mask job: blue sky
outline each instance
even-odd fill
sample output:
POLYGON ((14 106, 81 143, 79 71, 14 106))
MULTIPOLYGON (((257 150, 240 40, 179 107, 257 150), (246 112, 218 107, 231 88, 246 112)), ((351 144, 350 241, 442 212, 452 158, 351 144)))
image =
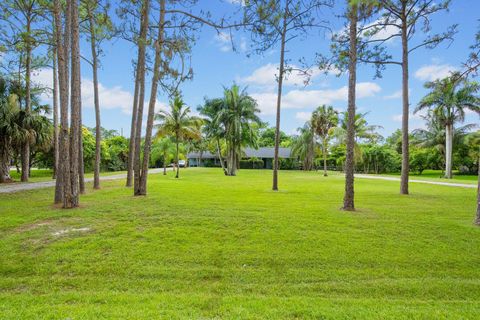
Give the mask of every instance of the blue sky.
MULTIPOLYGON (((198 38, 192 52, 193 80, 180 85, 186 103, 194 109, 203 102, 204 97, 221 97, 224 85, 228 86, 235 82, 247 88, 247 92, 256 98, 262 111, 261 118, 273 125, 275 117, 276 82, 275 75, 279 57, 278 47, 261 56, 255 55, 248 57, 246 53, 250 47, 250 36, 243 32, 235 32, 232 37, 238 51, 232 51, 229 36, 206 27, 198 31, 198 38)), ((454 43, 442 45, 432 50, 420 49, 410 56, 410 89, 412 110, 425 93, 423 82, 448 75, 450 71, 460 68, 461 63, 468 56, 468 48, 472 43, 479 23, 480 2, 476 0, 453 0, 449 12, 433 15, 433 31, 440 31, 447 26, 456 23, 460 25, 454 43)), ((104 45, 99 78, 101 84, 100 99, 102 118, 102 126, 123 132, 124 136, 129 136, 133 90, 132 61, 138 52, 132 44, 122 40, 116 40, 104 45)), ((300 76, 290 75, 284 88, 281 129, 290 134, 303 124, 313 110, 320 104, 330 104, 339 110, 345 110, 347 93, 346 89, 347 81, 346 76, 325 75, 314 70, 316 75, 308 86, 303 86, 300 76)), ((401 127, 401 68, 394 65, 384 70, 382 79, 373 79, 373 68, 359 65, 358 80, 357 105, 359 112, 369 112, 367 116, 369 123, 383 126, 380 132, 385 136, 401 127)), ((299 57, 312 58, 316 52, 327 53, 329 36, 314 29, 306 38, 289 42, 287 56, 295 64, 299 57)), ((88 64, 82 63, 83 122, 87 126, 94 126, 93 93, 91 70, 88 64)), ((229 3, 229 1, 198 1, 203 10, 210 10, 217 15, 227 14, 238 9, 238 5, 229 3)), ((328 13, 332 30, 342 29, 343 21, 328 13)), ((398 39, 387 44, 389 51, 395 55, 399 55, 401 47, 398 39)), ((41 70, 36 77, 39 82, 50 82, 51 70, 41 70)), ((423 126, 423 121, 417 116, 411 116, 410 126, 412 130, 423 126)), ((159 108, 167 104, 166 96, 159 91, 159 108)), ((477 116, 469 115, 465 123, 479 122, 477 116)), ((82 43, 81 53, 88 55, 89 48, 87 43, 82 43)), ((342 7, 334 7, 337 13, 342 7)), ((145 94, 148 98, 150 85, 145 94)))

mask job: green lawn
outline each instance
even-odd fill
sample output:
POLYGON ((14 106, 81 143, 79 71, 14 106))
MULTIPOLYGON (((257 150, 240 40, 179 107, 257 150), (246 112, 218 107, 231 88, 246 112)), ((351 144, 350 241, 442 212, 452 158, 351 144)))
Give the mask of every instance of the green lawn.
MULTIPOLYGON (((442 170, 426 170, 421 173, 423 174, 410 173, 410 178, 417 180, 434 181, 450 183, 477 184, 478 179, 478 175, 468 175, 460 174, 454 171, 452 179, 447 179, 443 178, 442 170)), ((393 174, 387 174, 384 176, 396 176, 400 177, 400 173, 393 174)))
POLYGON ((52 188, 0 196, 0 319, 411 319, 478 319, 480 312, 480 228, 473 226, 476 190, 412 183, 410 196, 398 195, 398 182, 358 179, 356 185, 358 213, 339 211, 344 186, 341 174, 324 178, 321 173, 280 171, 280 192, 270 192, 271 170, 240 170, 238 177, 226 177, 217 169, 189 169, 182 170, 180 180, 158 174, 149 177, 149 196, 134 198, 121 180, 105 182, 101 191, 89 191, 81 200, 81 208, 72 210, 57 209, 52 206, 52 188))

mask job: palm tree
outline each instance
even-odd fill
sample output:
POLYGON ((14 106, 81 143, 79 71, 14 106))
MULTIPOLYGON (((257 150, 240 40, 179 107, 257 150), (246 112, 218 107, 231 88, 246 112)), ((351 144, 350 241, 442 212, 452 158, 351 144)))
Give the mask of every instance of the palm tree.
POLYGON ((425 87, 432 90, 420 102, 415 110, 415 113, 429 108, 445 128, 445 178, 452 179, 452 158, 454 127, 455 123, 463 122, 465 118, 465 111, 469 110, 480 114, 480 101, 476 94, 480 87, 476 82, 470 82, 460 79, 457 75, 453 75, 444 79, 426 83, 425 87))
MULTIPOLYGON (((429 110, 426 115, 421 116, 426 122, 426 129, 417 129, 412 132, 414 138, 413 142, 421 147, 435 147, 439 151, 443 158, 443 166, 446 162, 446 140, 445 127, 440 119, 436 115, 433 110, 429 110)), ((472 124, 468 124, 454 129, 452 139, 452 146, 459 145, 467 135, 476 125, 472 124)))
POLYGON ((201 133, 200 129, 203 121, 197 117, 190 116, 190 107, 186 106, 180 95, 177 94, 170 103, 170 111, 166 111, 162 110, 156 115, 156 119, 160 121, 160 124, 156 125, 157 131, 156 136, 159 137, 171 136, 176 145, 176 155, 175 160, 177 169, 176 174, 176 178, 179 178, 179 146, 180 142, 190 139, 197 139, 201 138, 201 133))
POLYGON ((221 166, 223 172, 226 176, 227 173, 222 156, 221 149, 221 145, 220 141, 225 139, 225 128, 224 124, 220 124, 216 123, 215 119, 217 115, 223 107, 223 100, 219 98, 214 99, 207 99, 204 105, 198 108, 198 110, 203 117, 204 123, 203 130, 207 139, 210 139, 214 141, 216 145, 216 150, 221 166))
POLYGON ((156 151, 162 155, 163 163, 163 175, 166 175, 166 168, 167 164, 170 160, 174 158, 175 152, 176 152, 175 147, 171 139, 167 137, 163 137, 165 138, 157 139, 157 140, 153 147, 156 151))
POLYGON ((238 168, 242 152, 242 147, 247 145, 257 147, 257 141, 258 139, 256 127, 261 121, 257 114, 260 110, 258 109, 256 101, 243 90, 241 92, 238 85, 234 84, 230 89, 224 88, 224 96, 217 108, 217 112, 213 120, 213 126, 219 128, 219 132, 223 131, 225 137, 227 153, 227 175, 231 176, 235 176, 238 168))
POLYGON ((324 168, 324 176, 327 176, 327 157, 328 145, 329 139, 338 123, 338 112, 331 106, 322 105, 315 110, 312 114, 311 123, 312 123, 312 127, 316 135, 319 136, 322 142, 322 148, 324 168))
POLYGON ((315 140, 315 133, 313 128, 310 122, 307 122, 302 128, 298 128, 299 134, 295 139, 292 146, 292 154, 298 157, 302 160, 303 164, 303 170, 308 171, 312 170, 313 166, 313 162, 318 144, 315 140))

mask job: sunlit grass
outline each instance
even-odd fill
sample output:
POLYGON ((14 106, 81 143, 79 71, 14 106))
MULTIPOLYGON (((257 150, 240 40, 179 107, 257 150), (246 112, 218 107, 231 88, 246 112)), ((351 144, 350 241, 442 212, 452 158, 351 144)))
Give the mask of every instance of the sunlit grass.
POLYGON ((358 179, 356 183, 357 213, 340 211, 344 185, 340 174, 324 178, 321 172, 280 171, 280 192, 271 192, 271 170, 241 170, 237 177, 226 177, 217 169, 188 169, 181 170, 181 179, 174 179, 172 172, 150 176, 148 197, 135 198, 122 180, 104 182, 101 191, 90 190, 81 199, 81 209, 61 210, 51 206, 53 188, 0 195, 0 319, 477 319, 480 312, 480 228, 473 226, 476 190, 418 184, 411 184, 411 196, 398 195, 398 182, 358 179))

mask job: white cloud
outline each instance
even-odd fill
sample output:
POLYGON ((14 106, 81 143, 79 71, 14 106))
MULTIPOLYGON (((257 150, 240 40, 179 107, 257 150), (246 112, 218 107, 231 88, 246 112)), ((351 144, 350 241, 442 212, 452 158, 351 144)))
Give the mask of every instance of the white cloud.
POLYGON ((227 52, 231 51, 232 47, 232 42, 231 35, 227 33, 223 32, 219 32, 215 35, 214 39, 218 46, 222 52, 227 52))
MULTIPOLYGON (((131 92, 124 89, 120 86, 106 87, 100 82, 98 86, 99 92, 100 109, 120 109, 124 114, 132 114, 133 99, 133 95, 131 92)), ((88 78, 82 78, 81 88, 82 94, 82 107, 89 108, 94 108, 94 94, 93 81, 88 78)), ((32 80, 37 84, 47 88, 52 88, 53 80, 52 69, 43 69, 33 73, 32 80)), ((51 103, 51 93, 46 91, 41 97, 46 102, 51 103)), ((165 108, 166 104, 157 100, 155 108, 156 112, 161 108, 165 108)), ((148 107, 148 99, 143 106, 146 114, 148 107)))
MULTIPOLYGON (((268 87, 272 88, 276 86, 277 82, 278 74, 278 64, 269 63, 254 70, 251 75, 239 79, 239 82, 249 84, 260 86, 268 87)), ((307 79, 307 76, 303 73, 297 70, 293 70, 285 76, 283 84, 286 86, 304 86, 307 79)), ((310 73, 311 79, 318 77, 322 72, 321 70, 317 69, 313 69, 310 73)), ((293 65, 291 69, 301 69, 297 66, 293 65)))
POLYGON ((384 96, 385 101, 386 100, 389 100, 398 99, 402 97, 402 90, 398 90, 396 91, 390 95, 384 96))
MULTIPOLYGON (((348 87, 345 86, 338 89, 312 90, 292 90, 282 96, 282 108, 289 109, 301 109, 310 108, 312 109, 322 104, 330 104, 336 101, 347 101, 348 95, 348 87)), ((273 92, 266 92, 250 94, 252 97, 257 100, 261 113, 265 115, 272 115, 276 113, 276 106, 277 94, 273 92)), ((365 98, 374 96, 374 95, 382 90, 376 83, 368 82, 357 83, 357 99, 365 98)))
POLYGON ((309 121, 311 118, 311 114, 313 113, 309 112, 298 112, 295 114, 295 118, 299 120, 305 121, 309 121))
POLYGON ((420 67, 415 73, 415 77, 420 80, 425 81, 432 81, 444 78, 450 76, 453 71, 458 69, 448 64, 433 64, 431 65, 427 65, 420 67))

